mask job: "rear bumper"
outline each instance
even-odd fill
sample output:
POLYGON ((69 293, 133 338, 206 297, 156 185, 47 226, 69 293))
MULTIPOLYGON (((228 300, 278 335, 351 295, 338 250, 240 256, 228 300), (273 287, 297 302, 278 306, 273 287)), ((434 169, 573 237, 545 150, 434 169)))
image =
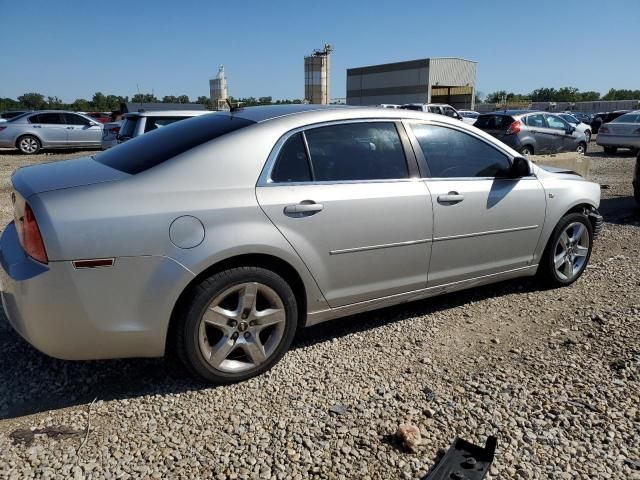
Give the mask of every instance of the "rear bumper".
POLYGON ((598 134, 596 141, 596 144, 603 146, 619 147, 626 148, 640 148, 640 135, 636 136, 626 136, 618 135, 602 134, 598 134))
POLYGON ((69 261, 51 262, 45 266, 27 256, 19 243, 13 222, 7 226, 0 239, 0 274, 2 303, 9 322, 22 337, 37 349, 50 356, 63 359, 80 360, 131 357, 154 357, 163 355, 169 318, 181 289, 194 276, 174 260, 164 257, 125 257, 116 259, 113 267, 76 270, 69 261))

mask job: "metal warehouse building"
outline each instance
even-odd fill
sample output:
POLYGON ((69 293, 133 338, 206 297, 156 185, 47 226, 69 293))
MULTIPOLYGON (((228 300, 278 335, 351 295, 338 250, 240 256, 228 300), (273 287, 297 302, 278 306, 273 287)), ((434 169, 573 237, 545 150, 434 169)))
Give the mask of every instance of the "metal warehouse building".
POLYGON ((410 103, 447 103, 458 109, 474 109, 474 103, 477 62, 458 58, 428 58, 416 60, 347 69, 347 104, 354 105, 403 104, 410 103))

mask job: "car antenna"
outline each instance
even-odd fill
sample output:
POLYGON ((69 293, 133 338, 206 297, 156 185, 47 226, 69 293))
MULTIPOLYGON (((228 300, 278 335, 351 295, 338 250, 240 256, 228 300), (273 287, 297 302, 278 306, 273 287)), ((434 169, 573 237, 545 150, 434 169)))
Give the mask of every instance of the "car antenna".
POLYGON ((144 110, 142 101, 142 97, 140 93, 139 84, 137 83, 136 82, 137 94, 138 92, 140 107, 138 111, 141 112, 145 111, 144 110))
POLYGON ((226 98, 225 100, 228 106, 231 113, 235 112, 236 111, 241 110, 241 107, 237 106, 233 106, 229 98, 226 98))

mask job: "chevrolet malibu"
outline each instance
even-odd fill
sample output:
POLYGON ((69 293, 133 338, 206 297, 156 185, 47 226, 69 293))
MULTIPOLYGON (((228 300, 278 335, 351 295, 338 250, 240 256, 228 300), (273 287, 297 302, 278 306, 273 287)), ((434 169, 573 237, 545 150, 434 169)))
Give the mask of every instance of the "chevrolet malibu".
POLYGON ((493 137, 462 122, 444 116, 406 110, 302 105, 249 108, 200 116, 153 131, 95 156, 21 168, 12 177, 15 220, 5 228, 0 243, 2 304, 12 325, 29 343, 48 355, 70 360, 177 355, 193 373, 209 381, 223 383, 239 381, 265 372, 283 356, 299 328, 373 309, 499 281, 537 274, 552 286, 568 286, 584 273, 602 218, 598 213, 600 187, 572 173, 536 166, 493 137))

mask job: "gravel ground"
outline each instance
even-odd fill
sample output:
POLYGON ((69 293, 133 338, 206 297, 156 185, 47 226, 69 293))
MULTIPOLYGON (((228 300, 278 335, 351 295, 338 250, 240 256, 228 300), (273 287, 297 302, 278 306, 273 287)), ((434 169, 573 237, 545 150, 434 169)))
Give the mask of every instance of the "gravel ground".
MULTIPOLYGON (((127 360, 91 362, 65 362, 47 358, 29 346, 0 322, 0 477, 9 478, 326 478, 421 478, 457 435, 481 445, 493 433, 500 439, 490 478, 640 479, 640 213, 631 198, 632 156, 606 157, 594 144, 590 149, 592 178, 604 185, 601 210, 607 223, 595 246, 589 268, 577 283, 565 289, 543 290, 532 280, 513 281, 342 319, 300 332, 292 351, 269 373, 241 384, 222 387, 203 386, 160 360, 127 360), (421 429, 422 441, 413 454, 399 446, 393 435, 399 424, 409 422, 421 429)), ((34 158, 0 153, 2 223, 10 219, 6 174, 19 165, 74 156, 67 153, 34 158)))

